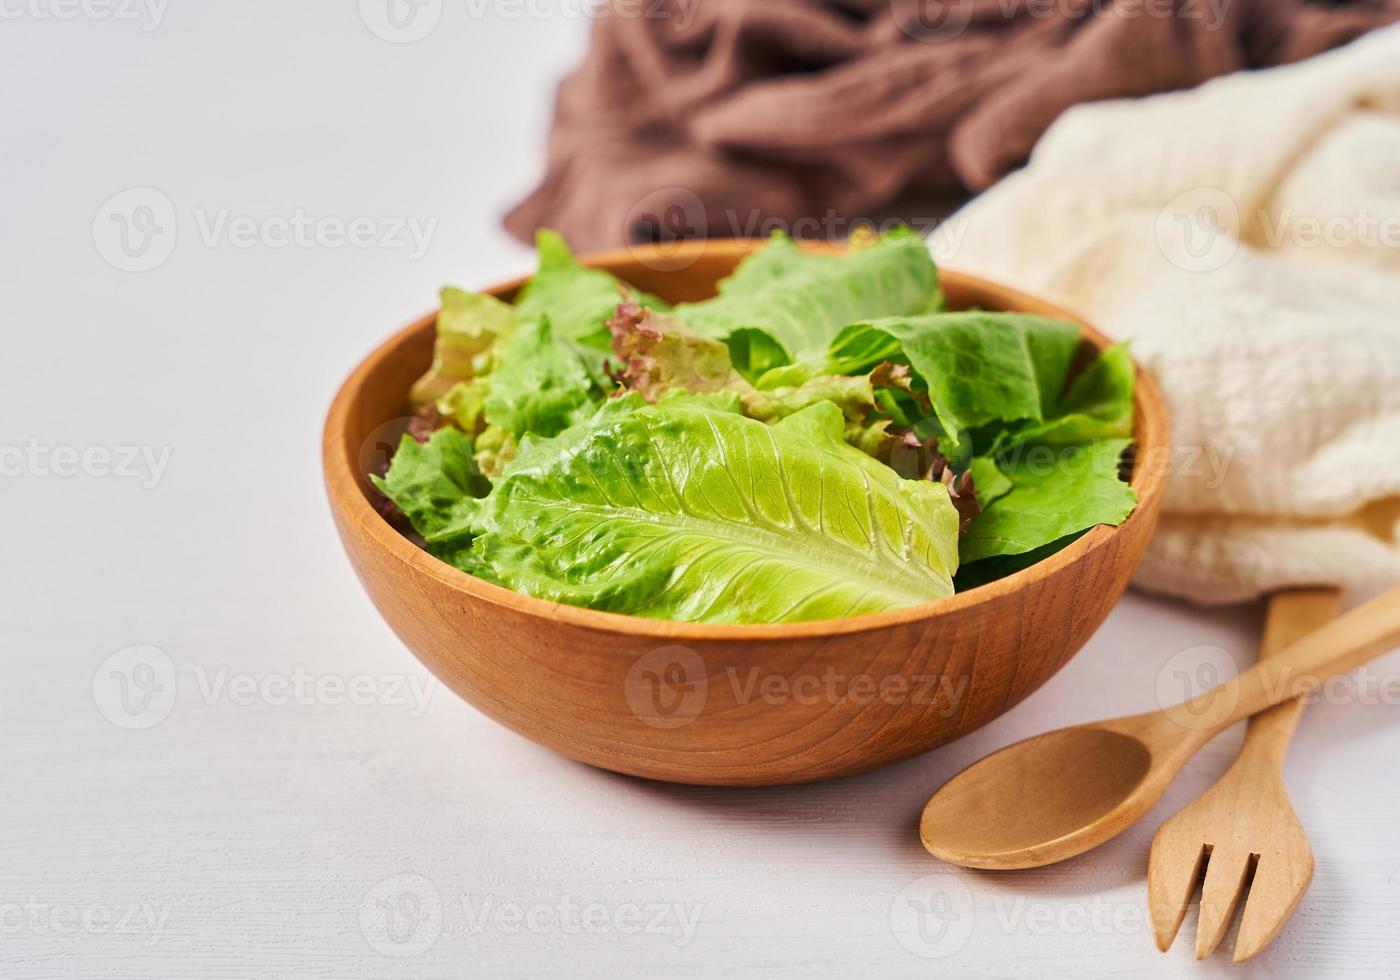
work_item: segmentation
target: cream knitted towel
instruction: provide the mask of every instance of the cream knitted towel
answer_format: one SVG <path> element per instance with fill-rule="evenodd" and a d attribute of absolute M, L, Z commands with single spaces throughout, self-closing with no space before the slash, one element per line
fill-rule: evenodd
<path fill-rule="evenodd" d="M 1175 454 L 1161 525 L 1136 580 L 1144 588 L 1208 603 L 1236 602 L 1288 585 L 1326 582 L 1368 589 L 1400 578 L 1400 28 L 1390 28 L 1297 66 L 1227 76 L 1187 92 L 1081 106 L 1063 115 L 1037 145 L 1029 165 L 949 219 L 931 242 L 940 262 L 1053 298 L 1122 340 L 1157 378 L 1173 411 Z"/>

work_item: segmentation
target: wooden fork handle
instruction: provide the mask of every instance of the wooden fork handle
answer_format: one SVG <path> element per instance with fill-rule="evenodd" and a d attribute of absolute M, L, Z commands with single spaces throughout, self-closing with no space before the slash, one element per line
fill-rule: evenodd
<path fill-rule="evenodd" d="M 1400 643 L 1400 587 L 1395 587 L 1292 643 L 1248 671 L 1188 701 L 1184 707 L 1197 716 L 1212 714 L 1219 724 L 1197 729 L 1202 738 L 1279 703 L 1308 694 L 1332 676 L 1345 673 L 1389 651 Z M 1215 715 L 1217 704 L 1225 710 Z"/>
<path fill-rule="evenodd" d="M 1259 658 L 1262 663 L 1279 654 L 1294 642 L 1323 627 L 1336 618 L 1342 591 L 1330 587 L 1288 589 L 1275 593 L 1270 599 Z M 1297 698 L 1283 702 L 1250 718 L 1242 752 L 1259 753 L 1270 757 L 1279 768 L 1304 707 L 1303 701 Z"/>

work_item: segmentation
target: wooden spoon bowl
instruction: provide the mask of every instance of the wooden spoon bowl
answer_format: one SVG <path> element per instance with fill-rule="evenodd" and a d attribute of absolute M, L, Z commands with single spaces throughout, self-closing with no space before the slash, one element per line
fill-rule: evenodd
<path fill-rule="evenodd" d="M 408 389 L 431 361 L 435 314 L 401 330 L 362 362 L 337 394 L 326 423 L 322 453 L 331 508 L 347 554 L 373 602 L 400 638 L 442 682 L 492 718 L 540 744 L 592 765 L 649 778 L 693 784 L 759 785 L 801 782 L 861 772 L 927 751 L 984 725 L 1022 700 L 1060 669 L 1097 629 L 1129 583 L 1157 520 L 1170 451 L 1167 413 L 1155 384 L 1139 371 L 1136 394 L 1136 461 L 1132 478 L 1140 504 L 1123 526 L 1097 528 L 1053 556 L 1008 578 L 927 604 L 844 620 L 763 626 L 699 625 L 649 620 L 554 604 L 497 587 L 436 560 L 393 528 L 377 513 L 366 473 L 384 463 L 406 424 Z M 703 299 L 759 243 L 711 241 L 672 247 L 643 247 L 592 256 L 584 261 L 671 301 Z M 950 307 L 1032 312 L 1078 320 L 1064 310 L 999 285 L 944 269 L 943 283 Z M 1106 337 L 1082 324 L 1086 351 L 1107 346 Z M 487 291 L 509 299 L 522 282 L 518 279 Z"/>

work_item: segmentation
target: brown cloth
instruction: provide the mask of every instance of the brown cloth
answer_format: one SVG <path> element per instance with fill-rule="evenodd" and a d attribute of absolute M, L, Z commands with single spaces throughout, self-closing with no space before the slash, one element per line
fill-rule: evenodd
<path fill-rule="evenodd" d="M 1077 103 L 1190 87 L 1226 72 L 1296 62 L 1400 18 L 1400 0 L 1320 3 L 1301 0 L 614 0 L 594 23 L 590 50 L 582 66 L 560 86 L 543 185 L 506 217 L 508 230 L 526 240 L 538 226 L 558 228 L 577 249 L 694 237 L 754 237 L 781 228 L 799 237 L 844 238 L 856 222 L 879 224 L 893 218 L 928 227 L 964 198 L 1024 164 L 1037 139 L 1062 111 Z"/>

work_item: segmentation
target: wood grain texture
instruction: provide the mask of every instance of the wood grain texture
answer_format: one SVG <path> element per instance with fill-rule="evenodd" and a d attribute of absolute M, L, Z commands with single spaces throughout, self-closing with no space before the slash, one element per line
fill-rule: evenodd
<path fill-rule="evenodd" d="M 632 775 L 694 784 L 759 785 L 808 781 L 860 772 L 926 751 L 976 729 L 1014 706 L 1060 669 L 1102 622 L 1127 585 L 1156 523 L 1170 449 L 1166 410 L 1153 382 L 1140 372 L 1136 394 L 1137 510 L 1120 528 L 1098 528 L 1047 560 L 1009 578 L 935 603 L 842 621 L 764 626 L 716 626 L 652 621 L 548 603 L 483 582 L 440 562 L 399 535 L 372 510 L 365 475 L 394 443 L 403 427 L 407 389 L 430 362 L 435 317 L 429 315 L 390 339 L 357 368 L 333 402 L 324 433 L 324 467 L 332 511 L 350 560 L 374 603 L 394 630 L 438 678 L 485 713 L 530 738 L 581 761 Z M 671 248 L 638 247 L 585 260 L 670 301 L 702 299 L 756 244 L 707 241 Z M 1035 312 L 1075 319 L 1063 310 L 995 284 L 945 270 L 942 281 L 951 307 Z M 1106 347 L 1106 338 L 1083 324 L 1086 350 Z M 521 285 L 519 279 L 488 291 L 506 299 Z"/>
<path fill-rule="evenodd" d="M 1233 955 L 1235 963 L 1251 959 L 1273 940 L 1293 913 L 1312 879 L 1314 862 L 1307 836 L 1291 805 L 1283 777 L 1284 758 L 1304 705 L 1299 699 L 1278 705 L 1251 718 L 1240 754 L 1233 765 L 1212 788 L 1165 822 L 1154 837 L 1149 864 L 1148 893 L 1157 946 L 1165 952 L 1175 939 L 1198 881 L 1203 882 L 1196 947 L 1197 958 L 1208 956 L 1221 942 L 1243 896 L 1248 895 Z M 1266 660 L 1336 617 L 1341 595 L 1335 588 L 1289 590 L 1272 597 L 1259 659 Z"/>

